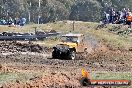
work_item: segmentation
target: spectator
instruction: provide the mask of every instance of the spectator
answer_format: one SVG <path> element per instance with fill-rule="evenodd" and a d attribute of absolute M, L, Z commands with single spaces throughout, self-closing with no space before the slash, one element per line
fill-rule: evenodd
<path fill-rule="evenodd" d="M 121 24 L 126 22 L 125 21 L 125 20 L 123 11 L 120 11 L 120 19 L 119 19 Z"/>
<path fill-rule="evenodd" d="M 17 18 L 15 18 L 14 21 L 14 25 L 17 25 Z"/>
<path fill-rule="evenodd" d="M 109 10 L 110 20 L 109 18 L 109 23 L 112 23 L 112 13 L 113 9 Z"/>
<path fill-rule="evenodd" d="M 20 26 L 24 26 L 24 25 L 26 22 L 26 18 L 22 18 L 20 21 Z"/>
<path fill-rule="evenodd" d="M 9 16 L 8 25 L 11 25 L 13 23 L 13 19 L 10 17 Z"/>
<path fill-rule="evenodd" d="M 116 13 L 114 9 L 112 12 L 112 22 L 113 24 L 116 20 Z"/>
<path fill-rule="evenodd" d="M 0 22 L 1 25 L 6 25 L 13 26 L 17 25 L 24 26 L 24 25 L 26 22 L 26 18 L 22 18 L 20 19 L 18 18 L 12 19 L 12 17 L 8 17 L 10 18 L 7 20 L 1 19 Z"/>
<path fill-rule="evenodd" d="M 114 23 L 116 24 L 120 24 L 120 12 L 116 12 L 115 18 L 113 19 L 115 19 Z"/>
<path fill-rule="evenodd" d="M 126 17 L 127 13 L 126 8 L 123 8 L 122 13 L 123 11 L 123 14 L 124 24 L 126 24 Z"/>
<path fill-rule="evenodd" d="M 127 16 L 126 17 L 126 24 L 131 28 L 132 16 L 130 12 L 129 12 Z"/>
<path fill-rule="evenodd" d="M 1 25 L 6 25 L 7 24 L 5 20 L 6 19 L 1 19 Z"/>
<path fill-rule="evenodd" d="M 105 12 L 106 23 L 109 23 L 110 17 L 110 15 L 109 14 Z"/>
<path fill-rule="evenodd" d="M 100 20 L 102 21 L 106 24 L 110 23 L 117 24 L 123 24 L 121 23 L 125 24 L 130 25 L 131 22 L 127 20 L 131 19 L 130 18 L 130 15 L 129 16 L 128 18 L 128 14 L 129 14 L 131 13 L 129 9 L 124 8 L 120 11 L 117 11 L 117 13 L 114 9 L 110 9 L 108 13 L 106 12 L 104 12 L 104 14 L 103 18 L 105 18 L 105 20 L 103 19 L 104 20 Z M 126 24 L 126 22 L 127 22 L 127 23 Z"/>

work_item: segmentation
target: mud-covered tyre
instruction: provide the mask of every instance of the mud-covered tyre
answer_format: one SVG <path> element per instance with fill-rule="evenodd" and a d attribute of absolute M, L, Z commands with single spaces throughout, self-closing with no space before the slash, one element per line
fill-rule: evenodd
<path fill-rule="evenodd" d="M 74 60 L 76 57 L 76 52 L 75 51 L 71 51 L 69 54 L 69 59 Z"/>
<path fill-rule="evenodd" d="M 52 53 L 52 58 L 57 59 L 58 54 L 54 51 Z"/>

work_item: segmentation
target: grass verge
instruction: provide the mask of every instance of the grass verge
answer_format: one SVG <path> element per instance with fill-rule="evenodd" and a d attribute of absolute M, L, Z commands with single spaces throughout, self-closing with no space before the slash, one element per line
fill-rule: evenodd
<path fill-rule="evenodd" d="M 27 82 L 29 79 L 34 77 L 34 74 L 30 73 L 17 73 L 11 72 L 13 73 L 8 72 L 10 73 L 1 73 L 0 76 L 0 84 L 9 83 L 13 83 L 17 81 L 15 80 L 17 80 L 23 83 Z"/>

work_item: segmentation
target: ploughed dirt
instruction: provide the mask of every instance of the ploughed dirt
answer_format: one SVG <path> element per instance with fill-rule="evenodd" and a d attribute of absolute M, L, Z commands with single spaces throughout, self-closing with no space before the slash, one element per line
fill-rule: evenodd
<path fill-rule="evenodd" d="M 0 68 L 1 72 L 18 72 L 22 73 L 31 72 L 37 72 L 44 73 L 40 76 L 36 76 L 28 80 L 31 80 L 25 83 L 20 82 L 22 81 L 16 80 L 16 83 L 12 83 L 4 84 L 1 85 L 2 88 L 55 88 L 82 88 L 82 87 L 79 82 L 79 80 L 81 77 L 81 68 L 84 68 L 90 72 L 92 71 L 117 72 L 132 72 L 132 64 L 131 66 L 132 60 L 132 52 L 130 51 L 110 50 L 109 47 L 104 46 L 106 45 L 100 44 L 98 42 L 98 47 L 97 45 L 94 41 L 91 45 L 95 45 L 94 46 L 92 49 L 95 51 L 91 53 L 85 53 L 81 55 L 84 57 L 79 56 L 76 60 L 65 60 L 51 59 L 51 53 L 52 49 L 51 48 L 43 47 L 39 45 L 25 43 L 15 42 L 0 42 L 0 58 L 1 64 Z M 98 87 L 101 88 L 103 87 Z"/>
<path fill-rule="evenodd" d="M 49 52 L 49 48 L 40 46 L 41 45 L 35 44 L 37 45 L 30 43 L 26 42 L 28 43 L 13 42 L 7 41 L 5 42 L 0 42 L 0 53 L 11 53 L 24 52 L 36 52 L 40 53 L 45 52 Z"/>

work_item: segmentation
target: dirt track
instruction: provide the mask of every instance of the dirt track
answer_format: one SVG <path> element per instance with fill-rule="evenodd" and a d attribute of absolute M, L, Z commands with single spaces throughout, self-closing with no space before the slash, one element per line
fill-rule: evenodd
<path fill-rule="evenodd" d="M 55 87 L 76 88 L 76 87 L 80 88 L 81 87 L 79 83 L 79 77 L 81 76 L 81 72 L 80 72 L 82 67 L 89 71 L 105 71 L 120 72 L 124 72 L 129 71 L 127 72 L 132 72 L 132 65 L 131 67 L 132 59 L 131 61 L 132 56 L 132 52 L 128 51 L 115 51 L 109 50 L 109 48 L 104 46 L 104 45 L 98 47 L 95 51 L 95 53 L 85 55 L 85 58 L 80 58 L 80 60 L 66 60 L 50 59 L 51 49 L 37 45 L 32 44 L 28 44 L 5 42 L 7 43 L 3 42 L 0 45 L 0 49 L 1 53 L 0 57 L 1 63 L 6 63 L 6 68 L 10 70 L 19 72 L 22 71 L 22 72 L 27 71 L 38 71 L 47 72 L 48 74 L 49 75 L 44 75 L 41 77 L 37 77 L 30 79 L 31 81 L 31 83 L 23 84 L 18 82 L 15 84 L 11 84 L 5 85 L 5 87 L 3 88 L 6 88 L 6 86 L 15 87 L 20 86 L 23 88 L 22 86 L 26 86 L 26 88 L 31 88 L 31 86 L 40 86 L 36 88 L 51 87 L 49 88 Z"/>

